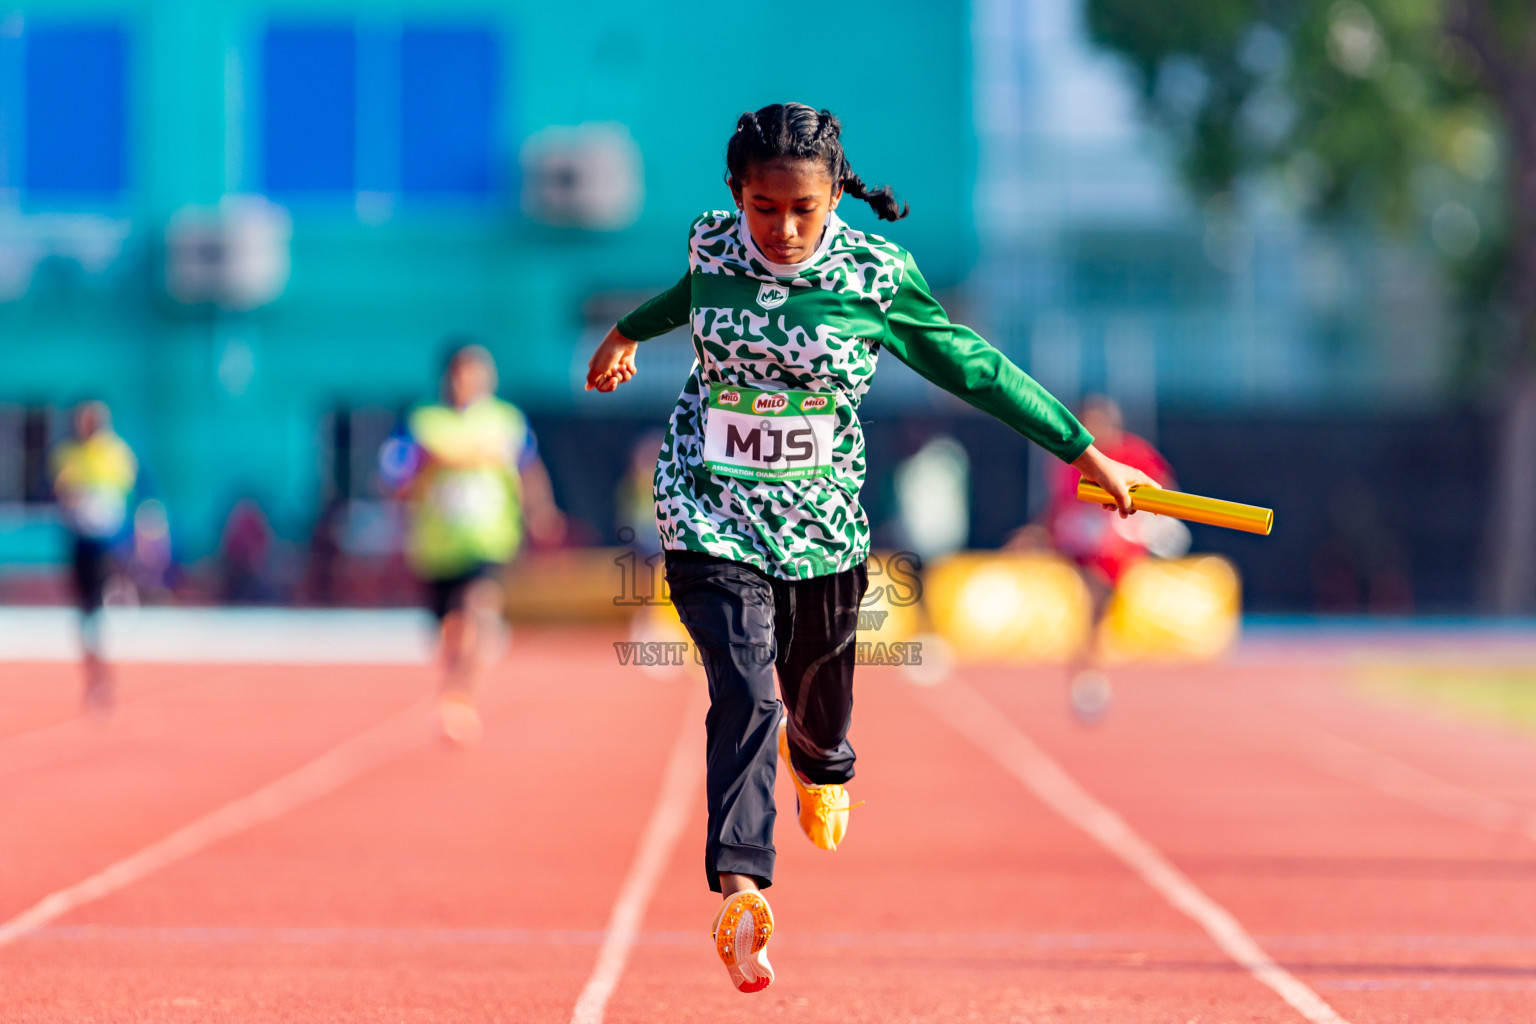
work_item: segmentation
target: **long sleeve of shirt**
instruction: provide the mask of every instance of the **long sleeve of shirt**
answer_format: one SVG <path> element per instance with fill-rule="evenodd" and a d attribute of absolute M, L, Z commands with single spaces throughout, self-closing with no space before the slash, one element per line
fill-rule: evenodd
<path fill-rule="evenodd" d="M 646 341 L 690 322 L 691 294 L 690 274 L 686 273 L 675 285 L 647 301 L 620 319 L 617 324 L 617 329 L 622 336 L 632 341 Z"/>
<path fill-rule="evenodd" d="M 934 299 L 925 280 L 908 254 L 902 283 L 888 310 L 884 345 L 898 358 L 928 380 L 986 412 L 1067 463 L 1079 457 L 1094 439 L 1062 403 L 971 329 L 951 322 L 942 306 Z"/>

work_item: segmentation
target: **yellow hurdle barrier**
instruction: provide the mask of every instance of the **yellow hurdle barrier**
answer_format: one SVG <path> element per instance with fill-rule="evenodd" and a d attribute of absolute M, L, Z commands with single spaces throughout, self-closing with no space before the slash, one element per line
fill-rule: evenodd
<path fill-rule="evenodd" d="M 1122 577 L 1103 616 L 1097 638 L 1099 654 L 1108 662 L 1187 660 L 1202 661 L 1218 659 L 1230 649 L 1239 635 L 1241 616 L 1241 583 L 1236 569 L 1226 559 L 1214 554 L 1166 561 L 1148 560 L 1131 567 Z"/>
<path fill-rule="evenodd" d="M 876 551 L 871 553 L 867 562 L 868 590 L 860 608 L 858 642 L 875 644 L 908 643 L 923 633 L 926 626 L 921 601 L 923 585 L 916 568 L 916 560 L 911 554 L 902 552 Z"/>
<path fill-rule="evenodd" d="M 965 662 L 1065 662 L 1079 654 L 1088 642 L 1092 627 L 1092 601 L 1086 586 L 1073 563 L 1053 554 L 969 552 L 952 555 L 933 565 L 925 574 L 923 604 L 935 631 L 947 642 L 957 660 Z"/>

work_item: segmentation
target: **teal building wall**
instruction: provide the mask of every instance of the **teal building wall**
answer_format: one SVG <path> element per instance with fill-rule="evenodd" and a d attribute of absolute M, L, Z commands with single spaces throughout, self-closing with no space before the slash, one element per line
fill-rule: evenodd
<path fill-rule="evenodd" d="M 914 214 L 889 233 L 914 252 L 936 287 L 955 285 L 968 274 L 976 249 L 972 199 L 975 165 L 967 5 L 901 0 L 864 9 L 775 9 L 709 2 L 548 4 L 526 0 L 438 3 L 145 0 L 135 3 L 50 1 L 0 9 L 0 83 L 17 80 L 18 43 L 41 26 L 115 24 L 126 34 L 127 187 L 118 198 L 85 200 L 26 189 L 0 149 L 0 249 L 57 213 L 122 235 L 121 251 L 100 267 L 53 256 L 39 263 L 23 293 L 0 302 L 0 406 L 62 406 L 88 395 L 112 404 L 120 432 L 141 455 L 144 490 L 167 502 L 180 559 L 200 558 L 214 548 L 225 514 L 240 494 L 258 496 L 282 536 L 304 537 L 322 499 L 322 423 L 337 404 L 391 406 L 431 397 L 444 336 L 466 332 L 484 340 L 501 362 L 503 395 L 534 411 L 601 416 L 606 408 L 572 384 L 589 296 L 660 289 L 684 270 L 684 231 L 694 214 L 730 202 L 722 178 L 724 145 L 740 111 L 791 98 L 830 108 L 843 117 L 849 157 L 866 181 L 895 184 Z M 226 194 L 260 192 L 260 41 L 272 24 L 354 24 L 361 40 L 387 39 L 407 24 L 484 27 L 499 43 L 494 140 L 496 187 L 486 201 L 413 200 L 396 196 L 281 199 L 293 218 L 291 283 L 275 303 L 245 314 L 178 305 L 163 286 L 165 224 L 185 204 L 213 204 Z M 541 228 L 518 210 L 517 155 L 523 139 L 542 127 L 597 121 L 627 125 L 643 153 L 645 204 L 634 226 L 610 233 Z M 0 564 L 53 561 L 61 549 L 47 511 L 0 505 Z M 358 106 L 389 117 L 389 97 L 364 95 Z M 877 223 L 860 203 L 842 210 L 860 228 Z"/>

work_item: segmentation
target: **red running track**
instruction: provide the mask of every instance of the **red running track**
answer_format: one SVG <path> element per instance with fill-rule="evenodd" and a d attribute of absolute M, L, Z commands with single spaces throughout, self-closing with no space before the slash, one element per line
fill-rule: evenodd
<path fill-rule="evenodd" d="M 985 701 L 1001 730 L 1017 729 L 1227 913 L 1288 973 L 1347 1022 L 1536 1020 L 1536 837 L 1463 813 L 1447 792 L 1525 814 L 1536 808 L 1536 741 L 1365 701 L 1348 684 L 1347 667 L 1310 656 L 1196 669 L 1127 669 L 1115 673 L 1116 705 L 1101 725 L 1084 729 L 1066 713 L 1060 672 L 970 668 L 936 689 L 915 689 L 897 669 L 862 670 L 854 735 L 861 759 L 850 838 L 836 855 L 811 848 L 788 813 L 781 817 L 774 987 L 752 998 L 731 990 L 705 934 L 717 900 L 703 885 L 700 796 L 688 791 L 680 840 L 667 854 L 603 1019 L 611 1022 L 731 1020 L 1217 1022 L 1305 1020 L 1137 873 L 1022 783 L 994 754 L 948 723 L 956 701 Z M 121 714 L 100 728 L 75 716 L 76 673 L 66 665 L 4 666 L 0 705 L 0 921 L 7 921 L 207 815 L 271 784 L 384 722 L 390 740 L 307 796 L 293 797 L 247 827 L 166 861 L 0 946 L 0 1017 L 7 1021 L 570 1021 L 654 811 L 673 747 L 701 748 L 697 683 L 618 666 L 606 634 L 526 631 L 485 690 L 486 742 L 467 754 L 431 743 L 417 703 L 433 684 L 428 667 L 123 667 Z"/>

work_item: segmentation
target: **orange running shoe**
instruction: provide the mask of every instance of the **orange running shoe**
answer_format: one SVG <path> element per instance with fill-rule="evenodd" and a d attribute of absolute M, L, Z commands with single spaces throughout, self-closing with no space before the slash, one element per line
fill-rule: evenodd
<path fill-rule="evenodd" d="M 449 692 L 439 698 L 437 708 L 439 730 L 443 738 L 452 745 L 463 748 L 475 746 L 482 738 L 483 728 L 480 716 L 471 698 L 463 694 Z"/>
<path fill-rule="evenodd" d="M 786 718 L 780 721 L 778 747 L 780 756 L 788 769 L 797 793 L 797 808 L 800 825 L 813 844 L 825 850 L 835 851 L 846 833 L 851 805 L 846 788 L 840 784 L 813 784 L 803 781 L 791 763 Z"/>
<path fill-rule="evenodd" d="M 766 989 L 775 978 L 766 953 L 766 947 L 774 928 L 773 916 L 765 897 L 756 890 L 738 892 L 725 899 L 711 931 L 718 955 L 727 968 L 731 981 L 741 993 L 754 993 Z"/>

